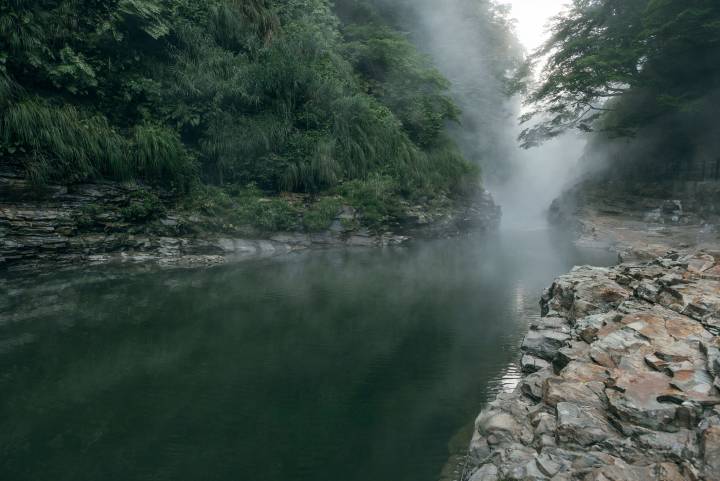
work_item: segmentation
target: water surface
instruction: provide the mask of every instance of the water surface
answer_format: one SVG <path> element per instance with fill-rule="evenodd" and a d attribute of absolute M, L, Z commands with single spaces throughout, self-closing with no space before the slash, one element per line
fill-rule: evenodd
<path fill-rule="evenodd" d="M 553 277 L 580 263 L 610 264 L 611 254 L 578 250 L 546 231 L 501 233 L 495 236 L 420 243 L 407 248 L 317 251 L 211 269 L 140 272 L 110 268 L 1 281 L 0 303 L 0 479 L 10 481 L 246 480 L 251 481 L 436 481 L 453 450 L 450 440 L 473 421 L 481 406 L 499 390 L 512 387 L 518 376 L 514 363 L 529 319 L 538 314 L 537 297 Z"/>

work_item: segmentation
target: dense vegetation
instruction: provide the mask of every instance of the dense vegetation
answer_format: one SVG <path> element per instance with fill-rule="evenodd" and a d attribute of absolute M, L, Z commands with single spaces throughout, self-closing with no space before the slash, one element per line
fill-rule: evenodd
<path fill-rule="evenodd" d="M 250 185 L 264 192 L 334 193 L 353 199 L 374 195 L 396 204 L 399 199 L 465 193 L 478 185 L 478 169 L 465 159 L 447 133 L 447 125 L 457 119 L 460 112 L 447 93 L 449 84 L 405 36 L 377 13 L 372 1 L 338 0 L 339 19 L 332 3 L 325 0 L 1 0 L 0 13 L 0 160 L 20 163 L 34 183 L 71 182 L 98 179 L 136 180 L 182 192 L 208 190 L 201 185 Z"/>
<path fill-rule="evenodd" d="M 595 151 L 611 150 L 620 163 L 633 159 L 645 176 L 649 165 L 666 176 L 679 172 L 680 163 L 693 164 L 704 171 L 706 165 L 716 163 L 719 130 L 714 117 L 720 90 L 720 3 L 716 0 L 573 0 L 570 10 L 555 19 L 550 40 L 533 56 L 536 62 L 547 61 L 541 81 L 530 93 L 529 101 L 536 109 L 526 117 L 538 120 L 521 137 L 526 146 L 532 146 L 572 128 L 594 133 L 591 138 Z"/>
<path fill-rule="evenodd" d="M 495 182 L 511 173 L 512 166 L 509 160 L 516 145 L 514 134 L 516 105 L 510 101 L 507 89 L 509 76 L 522 64 L 524 53 L 513 32 L 509 6 L 490 0 L 451 0 L 443 3 L 440 9 L 436 0 L 344 0 L 337 2 L 340 18 L 344 20 L 377 25 L 385 23 L 408 33 L 413 43 L 430 56 L 437 67 L 451 82 L 449 94 L 460 109 L 459 122 L 449 125 L 449 133 L 466 158 L 483 169 L 484 178 Z M 414 84 L 398 78 L 398 84 L 412 89 Z"/>

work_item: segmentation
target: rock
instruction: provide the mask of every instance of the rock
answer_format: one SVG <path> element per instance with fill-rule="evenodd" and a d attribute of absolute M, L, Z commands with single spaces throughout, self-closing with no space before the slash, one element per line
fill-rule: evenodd
<path fill-rule="evenodd" d="M 546 380 L 553 374 L 552 369 L 548 367 L 524 377 L 519 384 L 521 392 L 534 401 L 540 401 L 543 397 L 543 393 Z"/>
<path fill-rule="evenodd" d="M 714 426 L 707 429 L 702 436 L 703 471 L 707 481 L 720 481 L 720 426 Z"/>
<path fill-rule="evenodd" d="M 617 433 L 606 420 L 601 410 L 594 407 L 581 406 L 577 404 L 566 402 L 561 402 L 556 405 L 557 411 L 557 433 L 559 441 L 564 444 L 574 444 L 582 446 L 588 446 L 606 442 L 610 439 L 617 437 Z"/>
<path fill-rule="evenodd" d="M 478 469 L 470 476 L 469 481 L 499 481 L 498 469 L 495 465 L 491 464 L 487 464 L 482 466 Z"/>
<path fill-rule="evenodd" d="M 683 259 L 683 261 L 687 262 L 687 271 L 693 273 L 700 274 L 706 271 L 711 268 L 715 265 L 715 260 L 713 256 L 705 254 L 698 254 L 692 256 L 688 258 Z"/>
<path fill-rule="evenodd" d="M 525 352 L 544 360 L 551 361 L 562 347 L 563 347 L 570 338 L 570 336 L 560 332 L 548 330 L 542 330 L 538 331 L 530 331 L 525 338 L 522 344 L 521 349 Z"/>
<path fill-rule="evenodd" d="M 510 414 L 500 411 L 488 411 L 482 413 L 476 422 L 476 426 L 478 433 L 484 437 L 490 445 L 498 445 L 518 439 L 522 436 L 523 427 L 517 419 Z"/>
<path fill-rule="evenodd" d="M 602 407 L 603 403 L 602 397 L 603 397 L 604 384 L 599 382 L 581 382 L 567 381 L 561 378 L 550 378 L 545 381 L 542 400 L 545 404 L 552 407 L 556 407 L 559 402 L 572 402 L 585 407 Z"/>
<path fill-rule="evenodd" d="M 681 429 L 674 433 L 651 431 L 641 434 L 637 438 L 639 447 L 648 452 L 656 452 L 669 459 L 680 462 L 686 459 L 690 459 L 697 458 L 699 454 L 699 447 L 696 434 L 692 431 L 688 429 Z"/>
<path fill-rule="evenodd" d="M 544 360 L 534 356 L 526 354 L 522 356 L 521 363 L 522 372 L 527 373 L 533 373 L 549 367 L 550 367 L 550 363 Z"/>
<path fill-rule="evenodd" d="M 488 447 L 481 465 L 496 480 L 611 481 L 718 481 L 720 451 L 720 327 L 717 320 L 720 309 L 720 281 L 701 276 L 715 267 L 715 256 L 691 256 L 674 252 L 646 264 L 625 265 L 609 269 L 581 267 L 555 281 L 544 293 L 540 305 L 545 318 L 532 321 L 522 347 L 523 377 L 514 393 L 501 395 L 486 412 L 497 420 L 484 419 L 477 436 L 488 440 L 485 445 L 474 440 L 473 445 Z"/>
<path fill-rule="evenodd" d="M 614 380 L 614 389 L 606 389 L 610 410 L 622 420 L 644 427 L 660 431 L 675 430 L 674 422 L 678 405 L 672 402 L 661 402 L 657 399 L 665 398 L 670 399 L 679 392 L 670 386 L 670 379 L 663 374 L 651 372 L 632 373 L 623 371 L 621 375 Z"/>
<path fill-rule="evenodd" d="M 563 465 L 555 460 L 550 456 L 546 454 L 541 454 L 535 458 L 535 462 L 538 469 L 542 474 L 551 478 L 558 474 L 563 467 Z"/>

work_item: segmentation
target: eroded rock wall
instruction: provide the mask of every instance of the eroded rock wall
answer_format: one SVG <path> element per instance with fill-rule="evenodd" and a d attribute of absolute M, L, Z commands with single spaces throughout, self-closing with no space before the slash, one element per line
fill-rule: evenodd
<path fill-rule="evenodd" d="M 513 393 L 501 395 L 477 417 L 465 478 L 474 481 L 544 480 L 563 481 L 639 481 L 720 480 L 720 277 L 720 260 L 706 253 L 687 254 L 672 252 L 645 264 L 623 264 L 613 268 L 580 267 L 554 281 L 541 300 L 543 318 L 533 324 L 522 346 L 523 379 Z"/>

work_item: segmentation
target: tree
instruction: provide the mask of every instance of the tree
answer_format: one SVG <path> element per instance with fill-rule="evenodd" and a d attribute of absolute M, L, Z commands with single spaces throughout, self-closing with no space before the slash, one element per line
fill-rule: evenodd
<path fill-rule="evenodd" d="M 720 3 L 715 0 L 573 0 L 569 10 L 554 19 L 550 40 L 531 57 L 535 63 L 546 62 L 540 82 L 529 94 L 528 103 L 533 109 L 522 121 L 535 119 L 536 123 L 522 132 L 520 139 L 526 148 L 574 128 L 586 131 L 599 130 L 622 136 L 632 135 L 639 128 L 670 112 L 701 108 L 700 100 L 720 86 Z"/>

